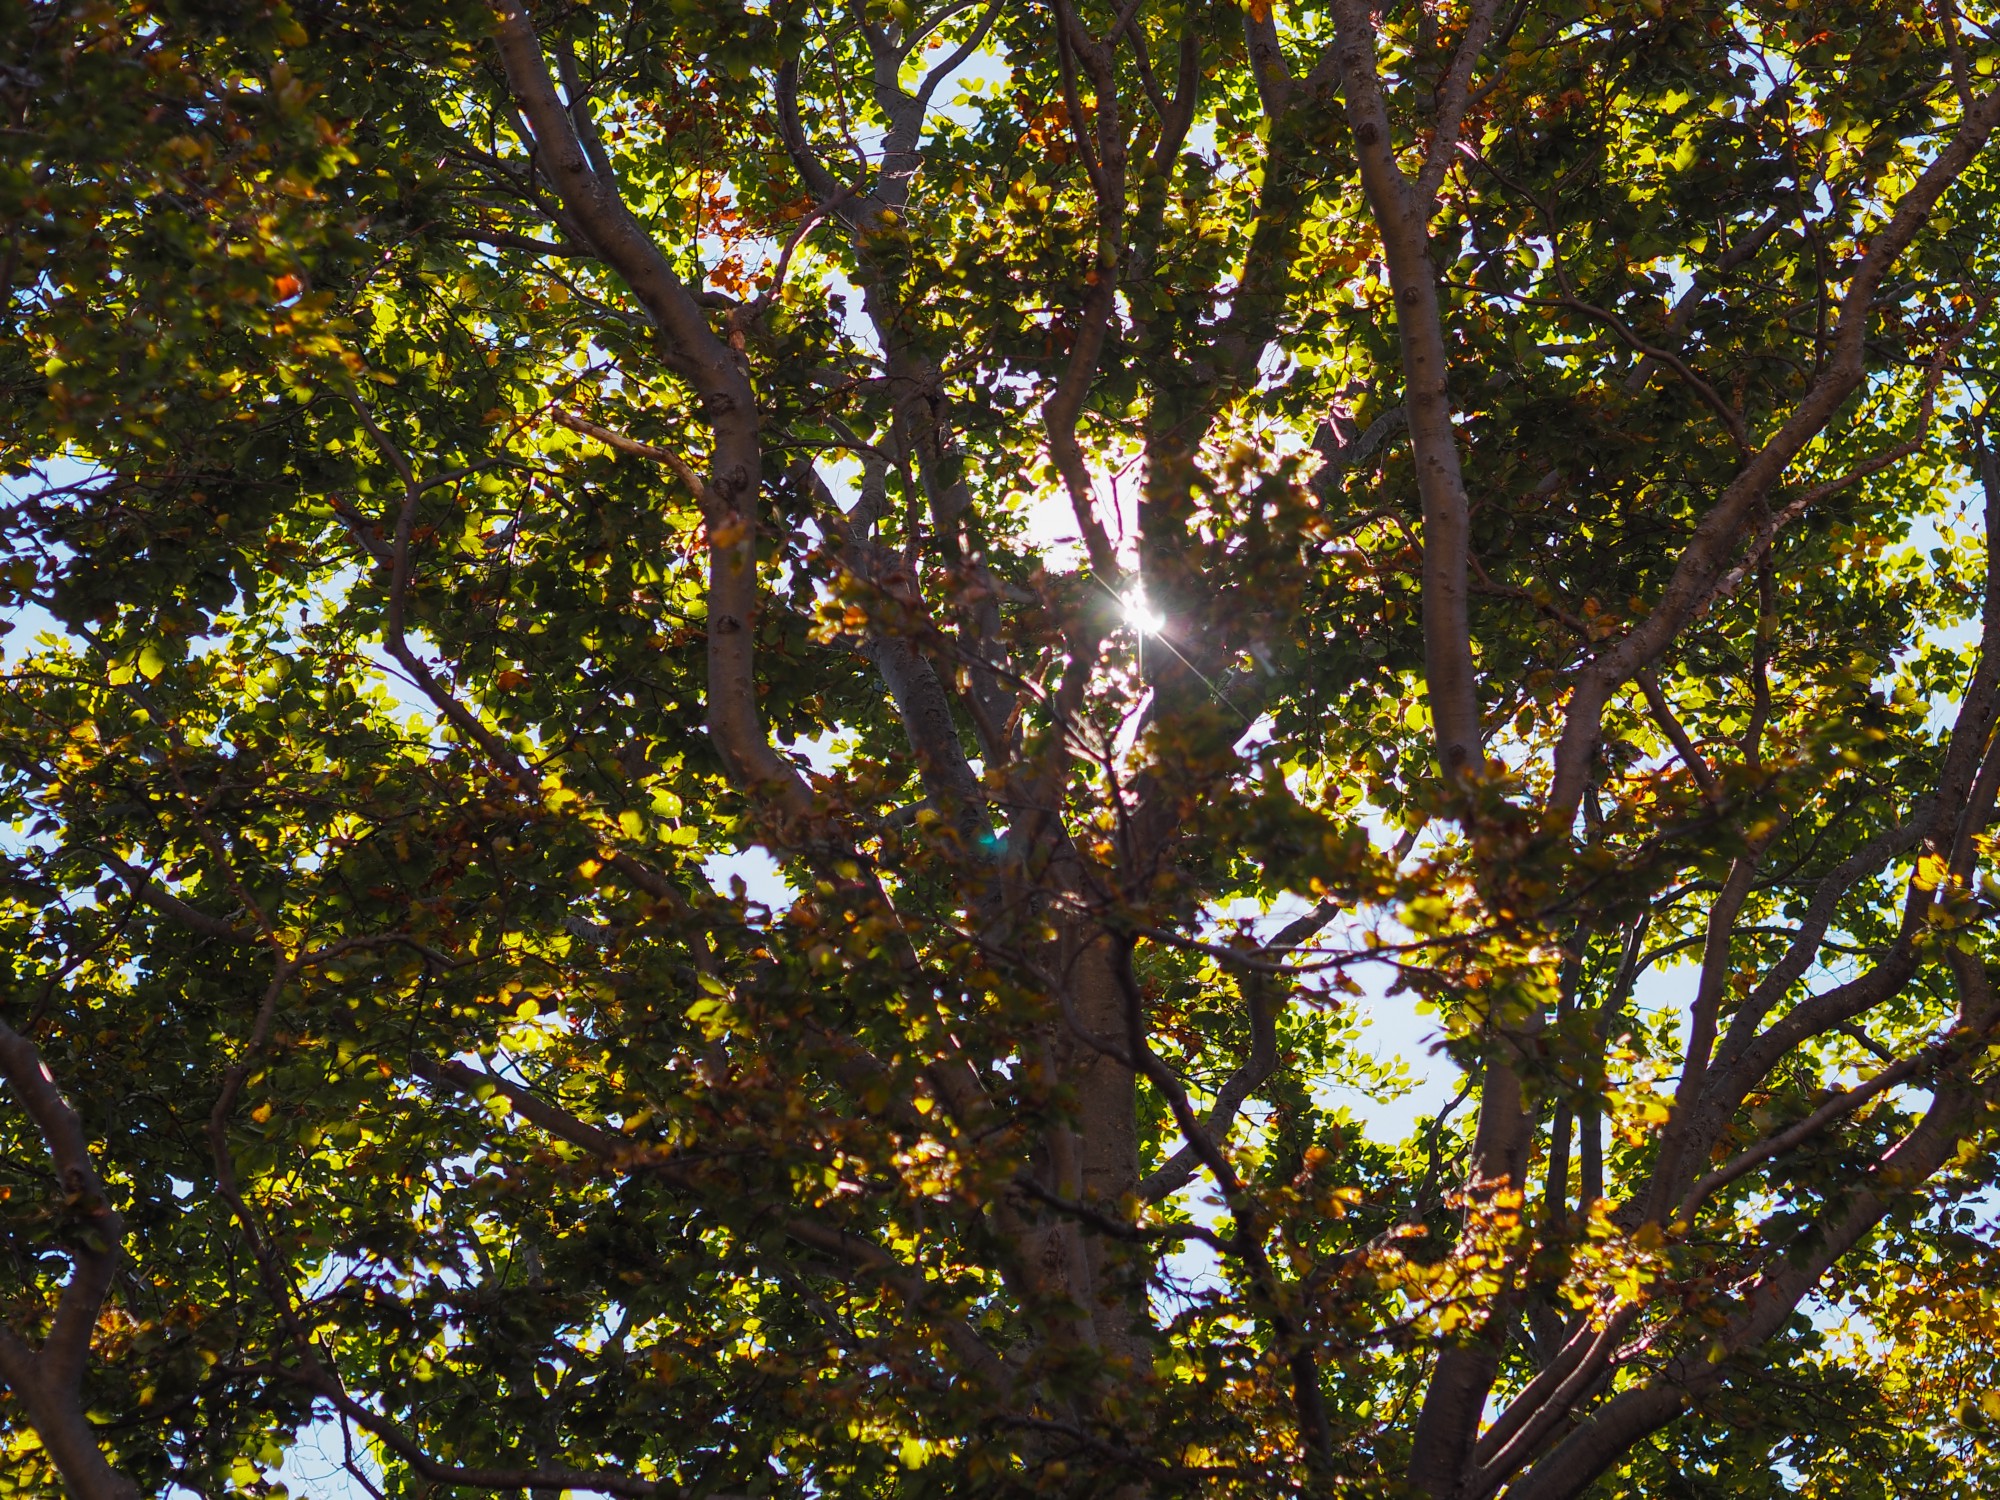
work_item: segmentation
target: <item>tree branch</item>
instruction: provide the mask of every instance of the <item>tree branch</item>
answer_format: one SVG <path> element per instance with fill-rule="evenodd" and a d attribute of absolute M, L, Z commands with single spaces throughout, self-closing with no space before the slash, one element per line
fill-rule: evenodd
<path fill-rule="evenodd" d="M 921 1274 L 863 1235 L 792 1212 L 781 1218 L 784 1233 L 795 1242 L 833 1256 L 878 1278 L 921 1318 L 935 1327 L 962 1362 L 997 1393 L 1011 1390 L 1014 1382 L 1005 1365 L 970 1325 L 935 1306 L 937 1298 Z M 478 1096 L 482 1090 L 500 1094 L 520 1116 L 556 1138 L 577 1147 L 611 1169 L 643 1170 L 692 1193 L 702 1189 L 690 1175 L 621 1137 L 579 1119 L 528 1088 L 498 1074 L 474 1069 L 456 1060 L 439 1061 L 417 1056 L 410 1065 L 419 1078 Z"/>
<path fill-rule="evenodd" d="M 260 1371 L 299 1385 L 331 1403 L 341 1415 L 374 1435 L 386 1449 L 404 1461 L 422 1479 L 432 1484 L 494 1490 L 601 1493 L 627 1500 L 651 1500 L 663 1496 L 686 1496 L 692 1493 L 682 1487 L 606 1472 L 542 1468 L 509 1468 L 449 1465 L 432 1458 L 423 1446 L 396 1424 L 350 1396 L 338 1380 L 316 1364 L 300 1367 L 268 1365 Z M 706 1500 L 744 1500 L 748 1497 L 702 1491 Z"/>
<path fill-rule="evenodd" d="M 1059 381 L 1043 403 L 1042 414 L 1053 460 L 1068 493 L 1094 571 L 1107 587 L 1116 588 L 1120 570 L 1106 530 L 1096 514 L 1094 492 L 1076 431 L 1086 397 L 1098 371 L 1116 303 L 1118 269 L 1122 257 L 1126 153 L 1110 62 L 1084 32 L 1068 0 L 1056 0 L 1063 81 L 1071 131 L 1086 160 L 1096 202 L 1097 237 L 1090 283 L 1073 332 L 1070 353 Z M 1086 131 L 1072 63 L 1077 41 L 1091 50 L 1081 55 L 1096 62 L 1095 150 Z"/>
<path fill-rule="evenodd" d="M 1224 1140 L 1242 1106 L 1254 1091 L 1276 1073 L 1280 1062 L 1268 975 L 1246 969 L 1241 982 L 1250 1015 L 1252 1038 L 1251 1052 L 1223 1084 L 1201 1126 L 1211 1140 Z M 1147 1202 L 1159 1202 L 1190 1182 L 1202 1159 L 1194 1140 L 1189 1140 L 1141 1182 L 1138 1195 Z M 1319 931 L 1341 910 L 1335 902 L 1322 902 L 1312 911 L 1286 925 L 1266 947 L 1270 950 L 1289 951 Z"/>
<path fill-rule="evenodd" d="M 811 816 L 812 795 L 795 768 L 772 747 L 762 724 L 755 669 L 755 624 L 760 595 L 756 554 L 761 467 L 757 404 L 742 360 L 709 326 L 700 307 L 607 177 L 593 170 L 570 113 L 557 94 L 524 0 L 498 0 L 497 43 L 509 86 L 535 139 L 538 162 L 584 237 L 629 287 L 660 332 L 663 358 L 694 387 L 715 436 L 705 507 L 709 546 L 708 715 L 710 733 L 741 790 L 771 797 L 796 821 Z"/>
<path fill-rule="evenodd" d="M 1744 523 L 1810 441 L 1823 431 L 1866 375 L 1865 340 L 1877 293 L 1889 271 L 1928 220 L 1939 199 L 1982 150 L 2000 118 L 2000 90 L 1975 101 L 1948 142 L 1898 200 L 1886 221 L 1868 239 L 1868 248 L 1841 301 L 1830 357 L 1821 375 L 1778 431 L 1751 456 L 1696 528 L 1656 606 L 1640 624 L 1578 673 L 1557 754 L 1549 811 L 1561 823 L 1573 818 L 1587 782 L 1590 760 L 1601 733 L 1601 714 L 1616 686 L 1659 657 L 1710 601 L 1743 535 Z"/>
<path fill-rule="evenodd" d="M 1244 25 L 1250 67 L 1266 119 L 1274 122 L 1286 112 L 1295 91 L 1295 82 L 1277 31 L 1274 4 L 1265 3 L 1245 6 Z"/>
<path fill-rule="evenodd" d="M 151 873 L 133 866 L 112 850 L 102 849 L 99 855 L 120 877 L 139 900 L 200 935 L 234 943 L 254 944 L 260 941 L 260 935 L 253 930 L 239 928 L 225 919 L 213 916 L 174 895 L 152 877 Z"/>
<path fill-rule="evenodd" d="M 1435 272 L 1429 259 L 1428 202 L 1398 167 L 1376 59 L 1377 35 L 1366 0 L 1335 0 L 1336 48 L 1364 191 L 1381 236 L 1393 290 L 1406 390 L 1405 401 L 1423 511 L 1422 610 L 1426 680 L 1440 766 L 1448 781 L 1463 785 L 1482 771 L 1484 763 L 1468 611 L 1469 508 L 1452 417 L 1448 356 L 1444 344 Z M 1476 8 L 1489 26 L 1494 5 L 1483 0 Z"/>
<path fill-rule="evenodd" d="M 0 1376 L 15 1395 L 75 1500 L 138 1500 L 139 1488 L 106 1459 L 83 1405 L 82 1382 L 96 1325 L 123 1256 L 124 1223 L 93 1163 L 81 1119 L 57 1089 L 51 1073 L 34 1043 L 0 1020 L 0 1070 L 16 1100 L 38 1129 L 49 1152 L 71 1226 L 64 1237 L 72 1268 L 43 1347 L 37 1352 L 9 1330 L 0 1329 Z"/>
<path fill-rule="evenodd" d="M 1471 79 L 1479 59 L 1492 36 L 1499 0 L 1472 0 L 1465 29 L 1439 93 L 1433 137 L 1415 183 L 1415 200 L 1427 218 L 1438 190 L 1458 148 L 1463 121 L 1471 95 Z"/>
<path fill-rule="evenodd" d="M 677 454 L 669 449 L 635 439 L 590 421 L 575 413 L 557 408 L 551 414 L 559 424 L 600 441 L 619 452 L 661 463 L 678 477 L 705 510 L 713 505 L 714 501 L 701 477 Z"/>
<path fill-rule="evenodd" d="M 1652 717 L 1666 735 L 1684 764 L 1706 798 L 1713 804 L 1719 800 L 1720 789 L 1713 772 L 1679 720 L 1660 687 L 1656 674 L 1650 668 L 1634 674 Z"/>
<path fill-rule="evenodd" d="M 1180 1130 L 1213 1176 L 1229 1207 L 1236 1226 L 1231 1248 L 1241 1256 L 1266 1308 L 1282 1356 L 1290 1370 L 1300 1439 L 1311 1463 L 1324 1458 L 1332 1433 L 1319 1383 L 1317 1355 L 1306 1332 L 1286 1306 L 1279 1278 L 1262 1241 L 1261 1213 L 1228 1160 L 1195 1113 L 1182 1084 L 1152 1050 L 1145 1036 L 1143 1000 L 1131 970 L 1131 940 L 1114 938 L 1113 972 L 1125 1000 L 1127 1045 L 1131 1066 L 1163 1094 Z"/>
<path fill-rule="evenodd" d="M 1672 1356 L 1652 1382 L 1620 1393 L 1580 1424 L 1508 1492 L 1508 1500 L 1573 1500 L 1640 1438 L 1673 1420 L 1703 1391 L 1720 1382 L 1729 1371 L 1731 1357 L 1762 1343 L 1783 1327 L 1800 1300 L 1834 1264 L 1877 1225 L 1895 1202 L 1921 1187 L 1953 1155 L 1995 1086 L 1972 1084 L 1960 1062 L 1958 1076 L 1939 1085 L 1921 1123 L 1879 1159 L 1837 1209 L 1831 1205 L 1799 1237 L 1804 1254 L 1782 1257 L 1739 1301 L 1740 1310 L 1713 1341 Z M 1991 999 L 1977 961 L 1956 954 L 1962 990 L 1960 1021 L 1983 1029 L 1991 1024 Z"/>
<path fill-rule="evenodd" d="M 1650 344 L 1640 337 L 1614 312 L 1583 301 L 1573 296 L 1566 295 L 1552 300 L 1555 304 L 1590 318 L 1611 329 L 1623 342 L 1646 360 L 1666 365 L 1718 415 L 1739 450 L 1747 455 L 1752 447 L 1741 415 L 1728 405 L 1710 383 L 1701 377 L 1675 351 Z"/>

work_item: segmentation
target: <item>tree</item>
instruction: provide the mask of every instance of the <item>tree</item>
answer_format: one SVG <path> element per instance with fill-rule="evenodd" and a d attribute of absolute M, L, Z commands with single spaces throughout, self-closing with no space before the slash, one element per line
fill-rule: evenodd
<path fill-rule="evenodd" d="M 413 5 L 11 0 L 5 14 L 5 581 L 19 633 L 0 700 L 7 839 L 0 1494 L 255 1494 L 307 1426 L 341 1433 L 358 1482 L 396 1495 L 1506 1495 L 1986 1494 L 1993 1483 L 1994 910 L 1985 864 L 2000 775 L 2000 472 L 1985 429 L 1995 348 L 1997 17 L 1935 2 L 1175 3 Z M 1434 1016 L 1459 1093 L 1398 1144 L 1374 1138 L 1346 1100 L 1398 1086 L 1358 1025 L 1367 996 Z"/>

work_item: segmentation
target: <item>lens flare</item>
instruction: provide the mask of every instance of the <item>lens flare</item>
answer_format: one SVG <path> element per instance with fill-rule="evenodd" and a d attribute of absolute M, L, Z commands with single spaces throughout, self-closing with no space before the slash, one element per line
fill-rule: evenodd
<path fill-rule="evenodd" d="M 1163 616 L 1152 607 L 1141 591 L 1133 590 L 1120 600 L 1125 621 L 1141 635 L 1157 635 L 1162 633 L 1166 622 Z"/>

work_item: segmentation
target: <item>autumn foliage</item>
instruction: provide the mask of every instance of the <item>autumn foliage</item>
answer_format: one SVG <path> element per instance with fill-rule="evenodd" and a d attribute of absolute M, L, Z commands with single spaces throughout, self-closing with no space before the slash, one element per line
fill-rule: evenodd
<path fill-rule="evenodd" d="M 0 0 L 0 801 L 0 1497 L 299 1493 L 299 1445 L 335 1454 L 353 1494 L 861 1497 L 1976 1497 L 1999 1482 L 1994 820 L 2000 789 L 2000 475 L 1988 407 L 2000 345 L 2000 13 L 1943 0 L 1447 0 L 458 3 Z"/>

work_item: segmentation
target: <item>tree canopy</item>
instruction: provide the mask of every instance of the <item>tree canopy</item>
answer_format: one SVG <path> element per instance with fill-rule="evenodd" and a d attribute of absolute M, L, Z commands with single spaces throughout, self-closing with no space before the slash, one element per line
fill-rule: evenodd
<path fill-rule="evenodd" d="M 292 1445 L 317 1432 L 375 1495 L 1378 1497 L 1976 1496 L 1996 1486 L 2000 896 L 1988 860 L 2000 777 L 2000 473 L 1986 419 L 2000 348 L 2000 11 L 1950 0 L 603 0 L 0 0 L 0 586 L 12 630 L 0 682 L 0 1496 L 273 1495 Z M 1372 1113 L 1416 1068 L 1452 1085 L 1400 1141 Z M 1381 1056 L 1369 1013 L 1425 1016 L 1438 1055 Z"/>

